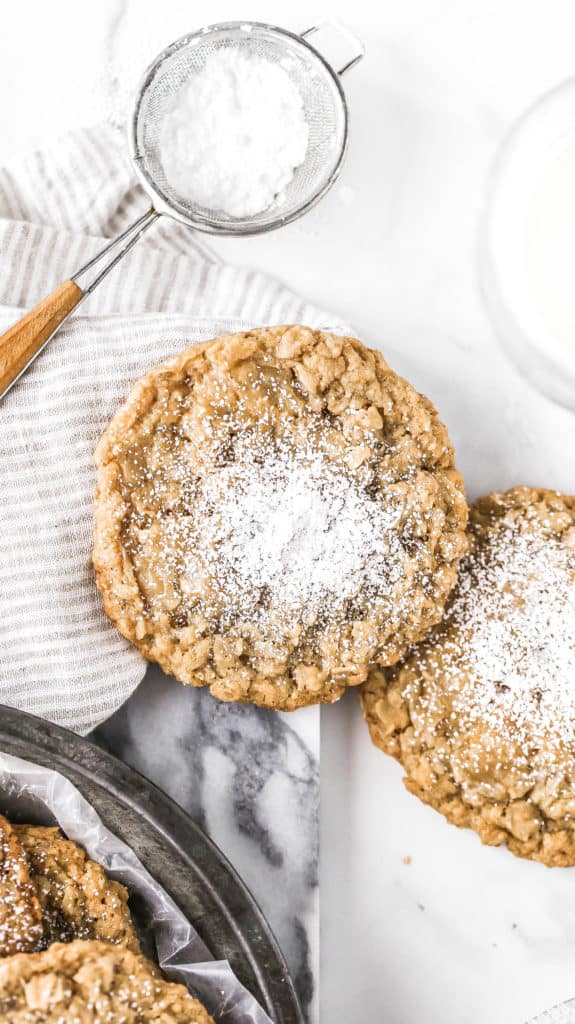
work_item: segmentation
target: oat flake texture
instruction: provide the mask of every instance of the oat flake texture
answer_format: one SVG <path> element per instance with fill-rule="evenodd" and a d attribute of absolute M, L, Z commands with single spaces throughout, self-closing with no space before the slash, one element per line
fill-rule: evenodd
<path fill-rule="evenodd" d="M 139 381 L 97 448 L 98 478 L 94 563 L 106 610 L 123 634 L 184 683 L 209 686 L 215 696 L 286 709 L 337 699 L 345 687 L 364 681 L 371 661 L 391 664 L 439 619 L 465 545 L 466 502 L 447 435 L 431 404 L 388 368 L 382 356 L 354 340 L 296 325 L 225 336 L 182 353 Z"/>
<path fill-rule="evenodd" d="M 25 851 L 20 843 L 14 828 L 6 818 L 0 815 L 0 958 L 24 952 L 33 952 L 42 947 L 43 935 L 42 910 L 35 885 L 30 873 Z"/>
<path fill-rule="evenodd" d="M 374 671 L 364 692 L 364 707 L 374 742 L 401 761 L 407 772 L 406 786 L 456 824 L 474 827 L 486 843 L 506 843 L 513 852 L 552 864 L 575 864 L 575 829 L 572 817 L 575 801 L 575 499 L 544 490 L 516 488 L 504 495 L 490 495 L 472 505 L 469 531 L 472 550 L 461 563 L 458 581 L 449 601 L 444 620 L 423 644 L 413 649 L 402 664 L 384 672 Z"/>
<path fill-rule="evenodd" d="M 0 1019 L 11 1024 L 77 1024 L 176 1024 L 214 1024 L 213 1019 L 199 1002 L 181 985 L 166 981 L 146 959 L 122 947 L 103 942 L 78 940 L 67 944 L 54 943 L 45 951 L 34 954 L 20 954 L 0 961 Z"/>
<path fill-rule="evenodd" d="M 124 886 L 110 878 L 99 864 L 89 858 L 81 846 L 65 837 L 58 828 L 15 824 L 13 829 L 27 860 L 31 879 L 36 889 L 42 912 L 43 941 L 40 949 L 56 942 L 69 942 L 75 939 L 95 939 L 123 945 L 135 953 L 140 953 L 140 947 L 128 905 L 128 893 Z"/>

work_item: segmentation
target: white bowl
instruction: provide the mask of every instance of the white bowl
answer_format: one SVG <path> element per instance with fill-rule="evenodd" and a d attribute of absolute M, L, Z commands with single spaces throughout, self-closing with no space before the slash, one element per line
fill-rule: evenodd
<path fill-rule="evenodd" d="M 543 97 L 518 122 L 505 140 L 490 175 L 480 234 L 480 270 L 482 290 L 490 317 L 501 342 L 519 370 L 536 388 L 560 404 L 575 411 L 575 79 L 571 79 Z"/>

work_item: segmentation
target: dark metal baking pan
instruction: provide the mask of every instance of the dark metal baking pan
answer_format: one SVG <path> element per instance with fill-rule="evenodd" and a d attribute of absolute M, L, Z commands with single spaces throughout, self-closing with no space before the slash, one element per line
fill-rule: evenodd
<path fill-rule="evenodd" d="M 109 829 L 131 846 L 147 869 L 172 897 L 196 929 L 216 959 L 227 959 L 242 982 L 259 1001 L 275 1024 L 303 1024 L 303 1016 L 283 957 L 269 926 L 253 897 L 223 854 L 180 807 L 136 771 L 83 738 L 43 720 L 0 705 L 0 750 L 59 771 L 73 783 L 93 806 Z"/>

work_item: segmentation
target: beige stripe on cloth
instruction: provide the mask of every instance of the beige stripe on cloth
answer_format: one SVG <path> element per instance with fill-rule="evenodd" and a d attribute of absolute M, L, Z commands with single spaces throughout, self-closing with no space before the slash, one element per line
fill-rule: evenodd
<path fill-rule="evenodd" d="M 144 675 L 145 664 L 139 653 L 118 635 L 103 614 L 91 567 L 92 497 L 95 481 L 92 452 L 105 425 L 127 393 L 131 382 L 152 366 L 191 343 L 256 324 L 298 322 L 327 326 L 335 321 L 265 275 L 225 265 L 189 229 L 163 218 L 72 318 L 20 382 L 0 404 L 0 702 L 43 716 L 84 734 L 110 715 L 131 693 Z M 146 209 L 147 199 L 132 179 L 122 140 L 112 128 L 99 126 L 69 135 L 48 149 L 0 170 L 0 329 L 5 329 L 24 309 L 34 304 L 99 250 L 102 245 Z"/>

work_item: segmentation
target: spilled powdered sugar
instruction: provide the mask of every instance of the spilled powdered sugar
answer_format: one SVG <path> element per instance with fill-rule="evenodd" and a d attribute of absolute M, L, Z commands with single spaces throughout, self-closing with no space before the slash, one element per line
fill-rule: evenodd
<path fill-rule="evenodd" d="M 491 733 L 491 739 L 484 735 L 486 746 L 510 742 L 517 745 L 520 771 L 552 758 L 558 747 L 575 746 L 575 551 L 535 520 L 503 526 L 483 541 L 462 563 L 455 597 L 445 618 L 445 633 L 438 647 L 441 660 L 441 684 L 451 699 L 459 733 L 484 725 Z M 424 645 L 420 659 L 421 666 L 435 659 L 433 646 Z M 429 703 L 433 711 L 434 699 L 432 690 Z"/>
<path fill-rule="evenodd" d="M 331 459 L 317 440 L 295 446 L 279 439 L 257 439 L 248 433 L 236 437 L 232 460 L 211 466 L 198 481 L 189 515 L 164 518 L 162 529 L 162 549 L 169 562 L 180 556 L 183 562 L 181 586 L 192 600 L 204 592 L 206 577 L 224 594 L 223 620 L 251 619 L 264 627 L 268 618 L 279 613 L 308 625 L 318 619 L 341 619 L 354 596 L 376 600 L 390 593 L 403 571 L 403 553 L 397 527 L 402 509 L 369 494 L 373 472 L 366 466 L 353 471 Z"/>

